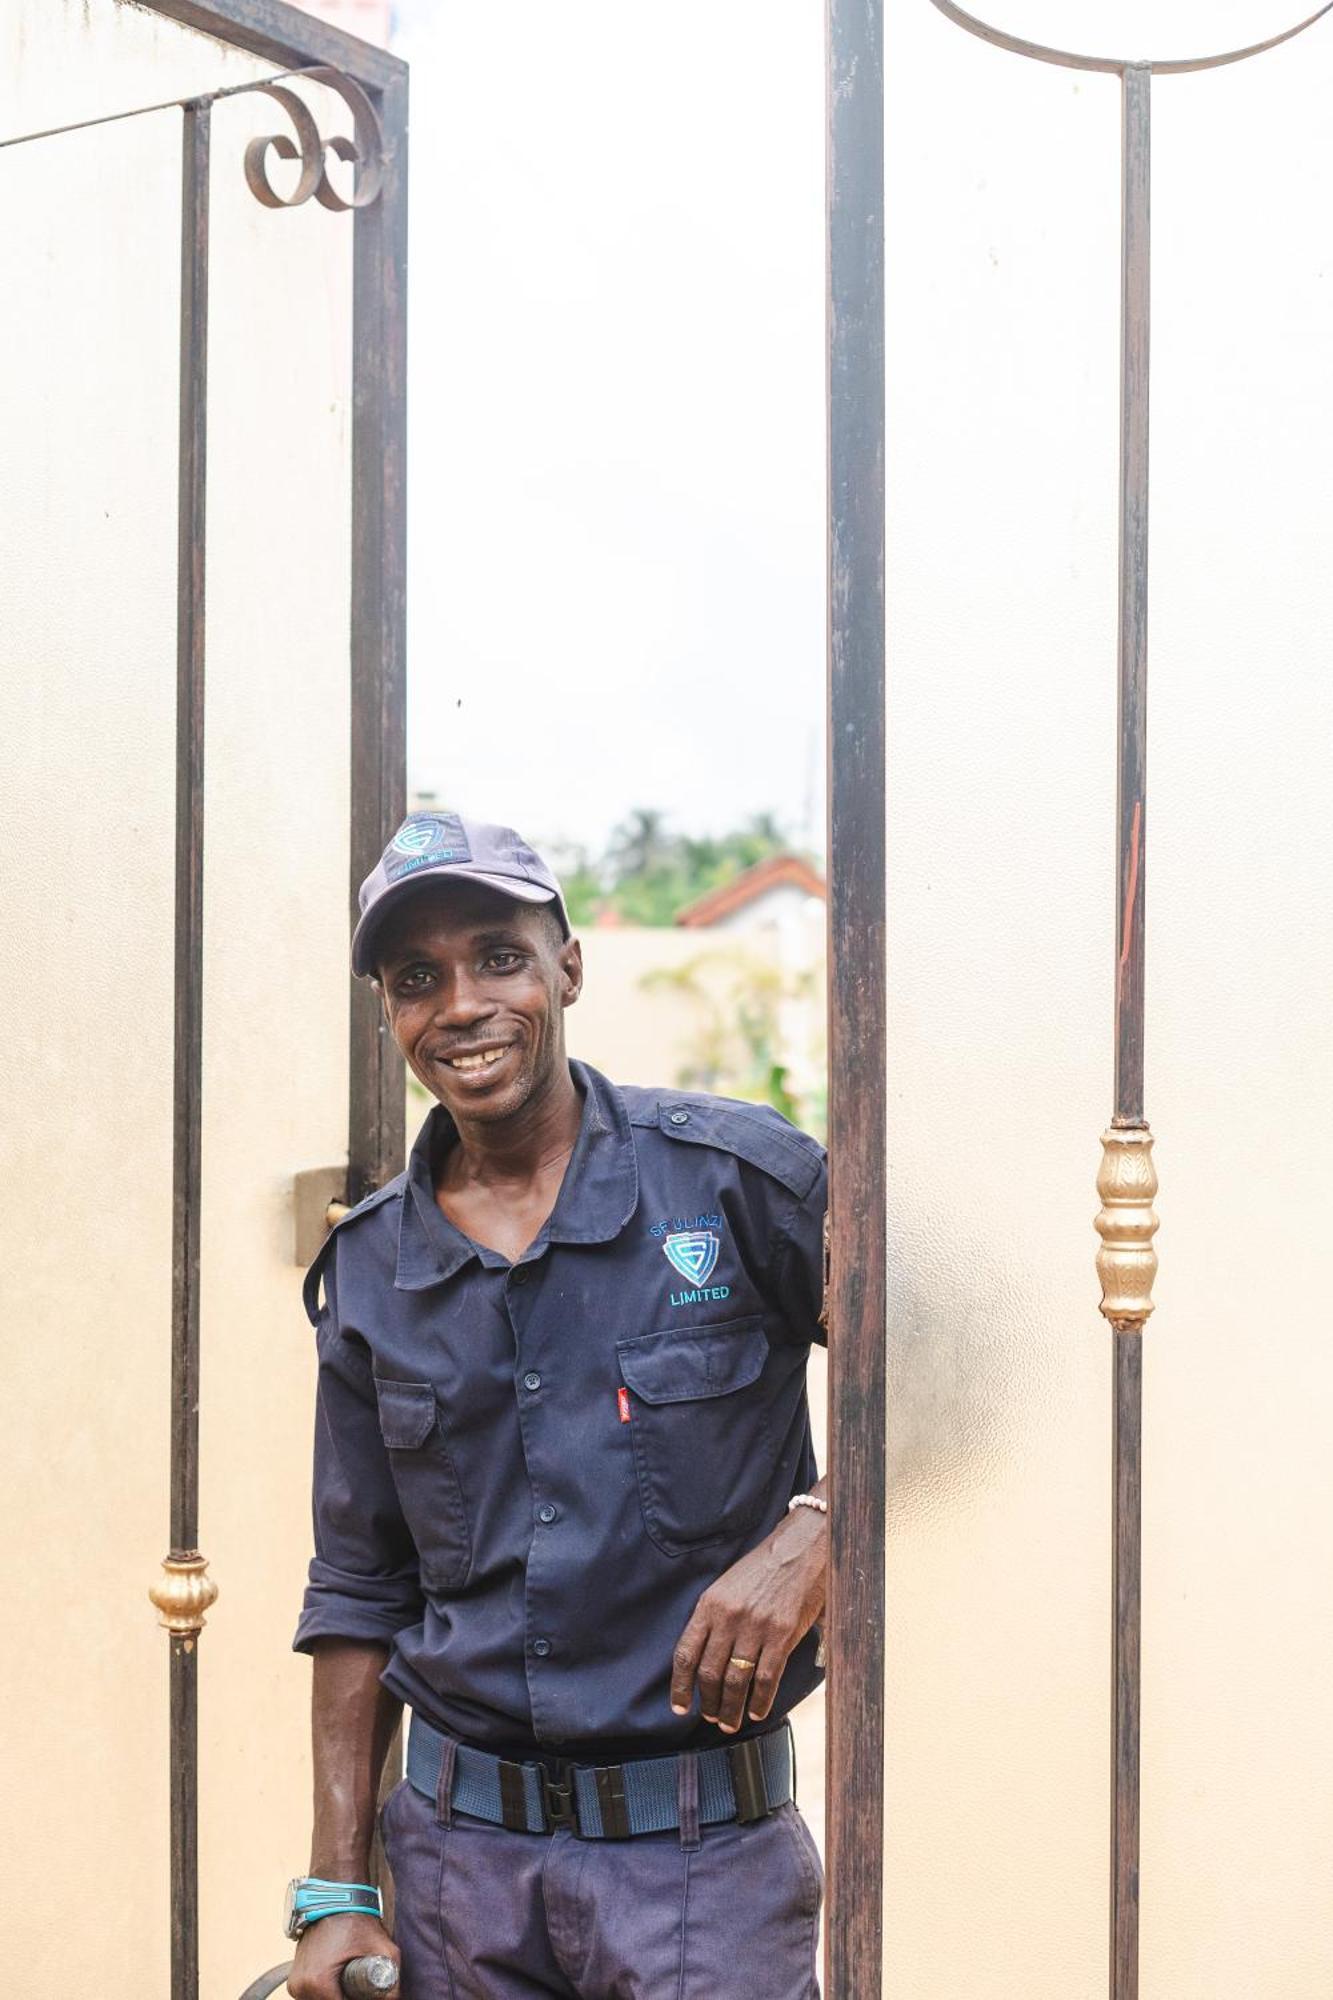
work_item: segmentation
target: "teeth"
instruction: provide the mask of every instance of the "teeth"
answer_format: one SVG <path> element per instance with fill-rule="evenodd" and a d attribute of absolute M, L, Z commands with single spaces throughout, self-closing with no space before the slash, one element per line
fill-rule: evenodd
<path fill-rule="evenodd" d="M 470 1055 L 449 1059 L 450 1066 L 458 1070 L 474 1070 L 484 1067 L 488 1067 L 500 1059 L 504 1052 L 502 1048 Z"/>

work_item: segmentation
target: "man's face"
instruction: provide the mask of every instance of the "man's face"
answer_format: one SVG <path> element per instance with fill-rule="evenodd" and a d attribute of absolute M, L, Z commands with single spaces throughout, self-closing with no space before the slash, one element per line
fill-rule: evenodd
<path fill-rule="evenodd" d="M 496 1122 L 512 1117 L 557 1077 L 565 1061 L 563 1009 L 577 999 L 583 979 L 578 942 L 562 940 L 551 906 L 519 903 L 481 885 L 459 883 L 425 885 L 386 920 L 377 953 L 377 976 L 391 1033 L 414 1074 L 457 1120 Z"/>

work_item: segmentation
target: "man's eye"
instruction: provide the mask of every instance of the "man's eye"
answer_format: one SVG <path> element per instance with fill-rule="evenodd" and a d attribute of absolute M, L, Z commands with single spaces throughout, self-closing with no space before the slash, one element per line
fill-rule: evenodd
<path fill-rule="evenodd" d="M 412 994 L 422 991 L 429 982 L 430 975 L 425 968 L 419 968 L 401 976 L 396 983 L 396 990 L 401 994 Z"/>
<path fill-rule="evenodd" d="M 500 951 L 490 955 L 487 961 L 488 966 L 502 972 L 512 970 L 521 963 L 522 954 L 516 951 Z"/>

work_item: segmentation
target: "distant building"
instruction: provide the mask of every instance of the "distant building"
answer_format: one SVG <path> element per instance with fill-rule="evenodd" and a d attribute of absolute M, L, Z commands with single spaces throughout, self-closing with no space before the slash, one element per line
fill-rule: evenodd
<path fill-rule="evenodd" d="M 802 856 L 786 852 L 763 859 L 717 889 L 711 890 L 677 912 L 675 924 L 686 929 L 775 930 L 786 937 L 798 934 L 807 938 L 815 927 L 822 928 L 821 910 L 827 899 L 826 882 L 812 864 Z"/>

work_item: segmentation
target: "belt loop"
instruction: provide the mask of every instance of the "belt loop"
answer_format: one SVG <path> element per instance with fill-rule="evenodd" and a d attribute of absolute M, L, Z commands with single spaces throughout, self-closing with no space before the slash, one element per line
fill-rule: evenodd
<path fill-rule="evenodd" d="M 458 1745 L 453 1738 L 441 1736 L 441 1761 L 435 1801 L 435 1811 L 436 1823 L 444 1829 L 452 1826 L 452 1787 L 455 1770 Z"/>
<path fill-rule="evenodd" d="M 682 1751 L 678 1760 L 678 1804 L 680 1844 L 687 1851 L 697 1850 L 701 1844 L 700 1825 L 698 1755 L 692 1751 Z"/>

